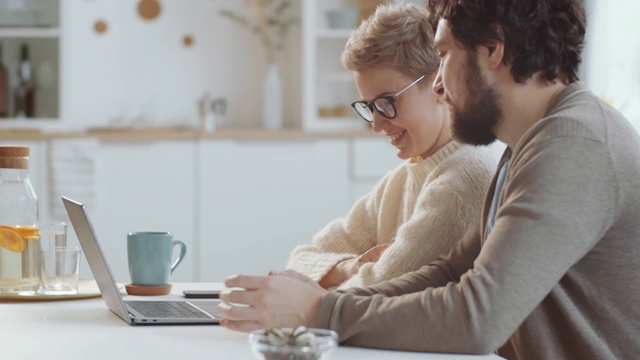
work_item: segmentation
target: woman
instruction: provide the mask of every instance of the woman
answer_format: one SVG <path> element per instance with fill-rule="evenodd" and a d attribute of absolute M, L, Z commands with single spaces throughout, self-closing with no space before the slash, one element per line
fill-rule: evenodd
<path fill-rule="evenodd" d="M 288 267 L 311 277 L 325 288 L 371 285 L 417 269 L 449 251 L 470 227 L 478 223 L 484 194 L 495 171 L 502 148 L 475 147 L 463 145 L 452 138 L 449 109 L 442 99 L 433 93 L 431 86 L 439 66 L 439 59 L 433 47 L 433 36 L 426 11 L 413 5 L 389 5 L 379 7 L 374 15 L 360 25 L 349 39 L 342 57 L 343 65 L 354 73 L 355 83 L 362 100 L 354 102 L 352 106 L 363 119 L 370 122 L 374 131 L 386 135 L 400 158 L 407 160 L 382 178 L 371 192 L 357 201 L 346 218 L 334 220 L 313 238 L 312 244 L 299 246 L 293 251 Z"/>

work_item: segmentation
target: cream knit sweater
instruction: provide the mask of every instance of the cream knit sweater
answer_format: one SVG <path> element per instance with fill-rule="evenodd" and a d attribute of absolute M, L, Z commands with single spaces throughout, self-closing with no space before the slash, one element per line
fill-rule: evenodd
<path fill-rule="evenodd" d="M 413 271 L 447 253 L 470 227 L 479 221 L 484 196 L 494 173 L 504 146 L 474 147 L 451 141 L 431 156 L 417 163 L 406 161 L 389 173 L 374 187 L 373 191 L 359 199 L 346 217 L 332 221 L 313 238 L 312 244 L 298 246 L 293 251 L 287 267 L 307 275 L 318 281 L 340 261 L 362 254 L 376 245 L 392 243 L 376 263 L 368 263 L 360 267 L 359 273 L 339 286 L 339 288 L 371 285 Z"/>

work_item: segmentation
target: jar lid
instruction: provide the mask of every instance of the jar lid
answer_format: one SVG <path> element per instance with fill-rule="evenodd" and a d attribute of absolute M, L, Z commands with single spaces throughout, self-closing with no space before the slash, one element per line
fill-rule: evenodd
<path fill-rule="evenodd" d="M 30 149 L 29 147 L 21 146 L 0 146 L 0 157 L 28 157 L 30 154 Z"/>
<path fill-rule="evenodd" d="M 30 153 L 30 148 L 22 146 L 0 146 L 0 168 L 11 169 L 28 169 L 28 161 L 27 159 Z"/>

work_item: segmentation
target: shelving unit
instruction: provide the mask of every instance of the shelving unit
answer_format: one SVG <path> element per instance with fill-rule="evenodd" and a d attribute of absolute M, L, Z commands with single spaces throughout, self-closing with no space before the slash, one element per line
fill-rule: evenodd
<path fill-rule="evenodd" d="M 0 127 L 31 127 L 53 122 L 60 118 L 60 68 L 61 40 L 59 0 L 49 0 L 45 1 L 27 0 L 12 2 L 5 0 L 0 0 L 0 43 L 2 47 L 2 62 L 7 69 L 9 79 L 7 100 L 10 117 L 0 118 Z M 17 73 L 20 57 L 20 48 L 24 43 L 28 46 L 31 65 L 32 75 L 36 83 L 35 106 L 35 116 L 31 118 L 13 118 L 14 108 L 13 90 L 16 83 Z M 10 13 L 15 11 L 17 15 Z"/>
<path fill-rule="evenodd" d="M 0 38 L 57 38 L 60 36 L 60 32 L 58 28 L 27 27 L 24 28 L 20 27 L 18 28 L 0 28 Z"/>
<path fill-rule="evenodd" d="M 354 29 L 335 29 L 323 28 L 319 28 L 315 31 L 317 31 L 316 36 L 317 39 L 338 39 L 346 41 L 350 36 L 353 30 Z"/>
<path fill-rule="evenodd" d="M 342 66 L 341 55 L 345 45 L 356 25 L 357 17 L 357 11 L 354 0 L 302 0 L 303 42 L 303 129 L 311 131 L 340 130 L 349 130 L 366 128 L 366 123 L 357 117 L 350 104 L 360 98 L 353 82 L 353 74 Z M 344 11 L 344 18 L 354 20 L 330 27 L 328 19 L 329 12 L 339 13 Z"/>

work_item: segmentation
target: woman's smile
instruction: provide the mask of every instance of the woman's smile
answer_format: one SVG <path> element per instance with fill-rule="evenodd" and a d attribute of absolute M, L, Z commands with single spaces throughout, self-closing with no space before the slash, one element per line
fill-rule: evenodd
<path fill-rule="evenodd" d="M 390 140 L 390 142 L 393 146 L 397 146 L 400 143 L 407 131 L 406 130 L 402 130 L 402 131 L 391 134 L 386 133 Z"/>

